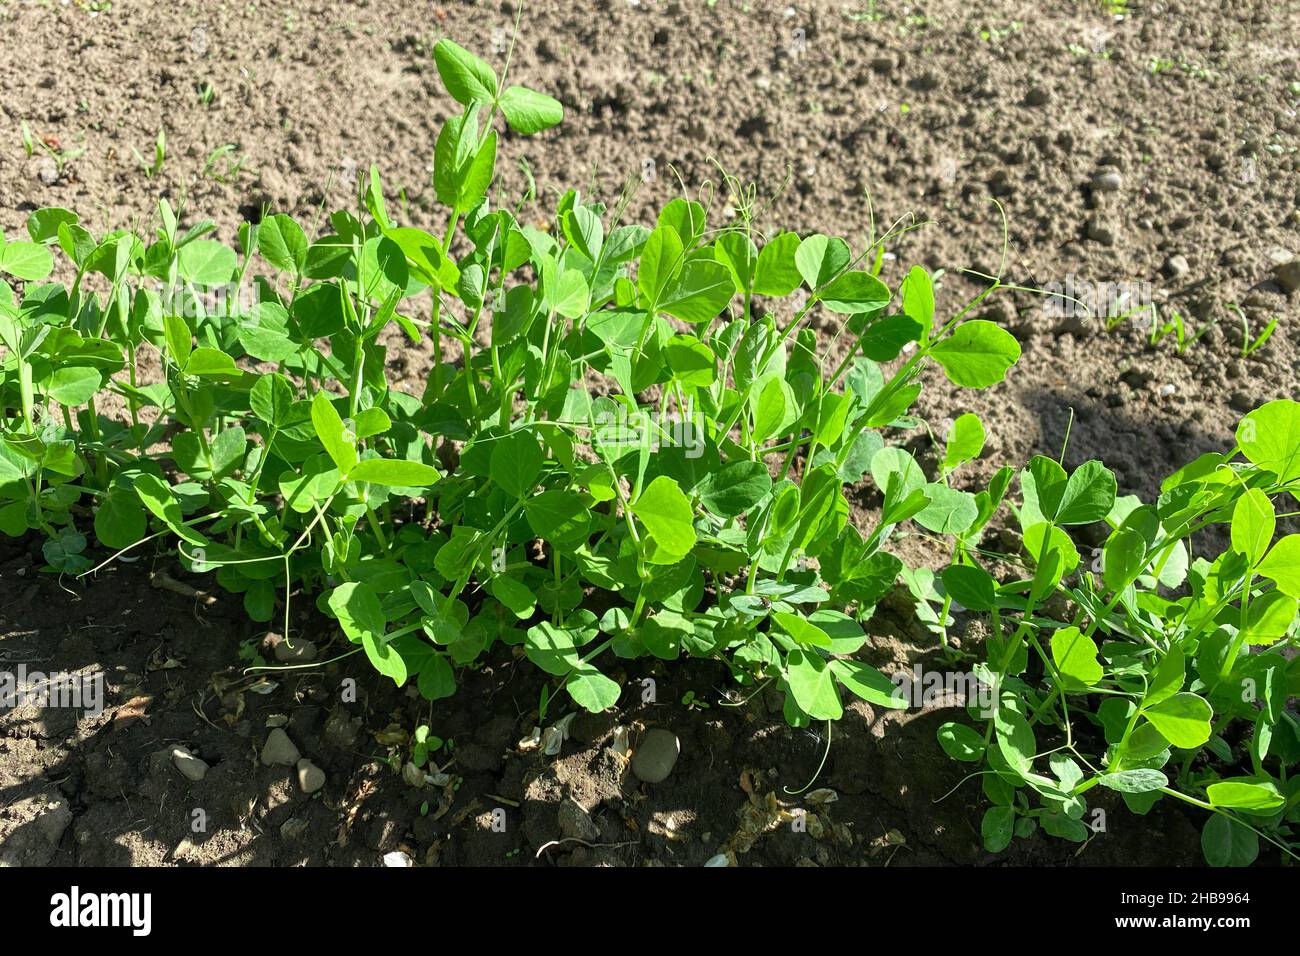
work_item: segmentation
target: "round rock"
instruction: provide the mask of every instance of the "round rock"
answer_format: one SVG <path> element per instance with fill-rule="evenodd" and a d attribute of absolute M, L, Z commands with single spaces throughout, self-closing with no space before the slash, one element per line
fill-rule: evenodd
<path fill-rule="evenodd" d="M 640 780 L 647 783 L 660 783 L 668 777 L 674 768 L 680 753 L 680 741 L 674 733 L 662 728 L 654 728 L 649 731 L 639 747 L 635 750 L 631 764 L 632 773 Z"/>
<path fill-rule="evenodd" d="M 326 781 L 326 776 L 323 770 L 312 763 L 309 759 L 304 758 L 297 761 L 296 767 L 299 785 L 304 793 L 311 794 L 321 789 Z"/>
<path fill-rule="evenodd" d="M 186 747 L 176 746 L 170 752 L 172 761 L 176 768 L 189 780 L 195 782 L 201 781 L 210 767 L 201 759 L 193 755 Z"/>

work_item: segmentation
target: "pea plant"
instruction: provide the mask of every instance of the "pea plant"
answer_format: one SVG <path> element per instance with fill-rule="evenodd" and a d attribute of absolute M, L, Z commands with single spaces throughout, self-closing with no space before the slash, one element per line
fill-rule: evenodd
<path fill-rule="evenodd" d="M 1213 865 L 1249 865 L 1265 840 L 1293 859 L 1300 848 L 1300 781 L 1290 770 L 1300 758 L 1300 728 L 1290 704 L 1300 684 L 1296 655 L 1300 585 L 1300 534 L 1278 534 L 1279 523 L 1295 517 L 1300 486 L 1300 404 L 1283 399 L 1265 404 L 1240 420 L 1233 451 L 1204 455 L 1167 478 L 1154 505 L 1116 494 L 1116 479 L 1099 461 L 1088 461 L 1069 474 L 1056 459 L 1036 457 L 1019 476 L 1024 499 L 1016 514 L 1023 537 L 1022 556 L 988 555 L 968 536 L 956 536 L 953 562 L 940 577 L 949 602 L 988 618 L 993 628 L 979 676 L 994 690 L 992 707 L 970 709 L 974 724 L 948 722 L 938 730 L 940 744 L 952 758 L 974 764 L 989 802 L 981 827 L 985 847 L 995 853 L 1040 828 L 1054 836 L 1083 843 L 1099 831 L 1087 806 L 1088 793 L 1098 787 L 1118 792 L 1130 811 L 1145 815 L 1158 800 L 1175 799 L 1207 811 L 1201 838 L 1205 859 Z M 1066 529 L 1104 520 L 1110 532 L 1091 559 L 1080 553 Z M 1014 572 L 1001 584 L 983 564 L 1011 559 Z"/>
<path fill-rule="evenodd" d="M 380 673 L 432 700 L 454 693 L 459 669 L 476 666 L 496 643 L 513 646 L 551 677 L 538 710 L 560 694 L 592 712 L 613 706 L 622 688 L 604 672 L 616 659 L 700 657 L 720 660 L 743 686 L 776 682 L 793 725 L 840 717 L 842 691 L 896 707 L 891 681 L 852 656 L 867 640 L 862 625 L 904 568 L 883 546 L 902 522 L 974 536 L 997 504 L 927 479 L 911 454 L 885 443 L 882 430 L 919 424 L 910 414 L 932 362 L 959 386 L 982 388 L 1000 381 L 1020 353 L 1014 338 L 987 320 L 937 319 L 931 277 L 915 267 L 894 295 L 880 279 L 884 236 L 858 250 L 829 235 L 759 234 L 749 204 L 719 228 L 709 207 L 685 196 L 668 202 L 651 226 L 622 221 L 625 211 L 564 193 L 549 224 L 538 229 L 492 199 L 500 122 L 516 135 L 536 135 L 563 119 L 557 100 L 498 78 L 491 65 L 445 39 L 433 50 L 439 75 L 457 107 L 437 136 L 432 187 L 448 215 L 442 235 L 394 222 L 374 167 L 351 208 L 334 212 L 318 235 L 282 212 L 240 226 L 236 248 L 212 238 L 211 222 L 183 229 L 175 209 L 160 202 L 156 236 L 120 230 L 95 239 L 68 209 L 39 209 L 28 219 L 29 238 L 0 245 L 0 320 L 5 418 L 0 457 L 0 529 L 10 536 L 41 533 L 49 572 L 91 574 L 92 540 L 112 558 L 150 542 L 194 574 L 209 574 L 259 622 L 280 621 L 289 640 L 295 595 L 312 599 Z M 386 375 L 390 349 L 430 349 L 433 366 L 420 387 L 402 391 Z M 881 495 L 880 521 L 865 536 L 850 521 L 846 488 L 869 478 Z M 840 331 L 828 350 L 809 327 L 815 315 L 832 318 Z M 56 251 L 66 257 L 70 283 L 49 282 Z M 142 374 L 155 354 L 162 374 Z"/>

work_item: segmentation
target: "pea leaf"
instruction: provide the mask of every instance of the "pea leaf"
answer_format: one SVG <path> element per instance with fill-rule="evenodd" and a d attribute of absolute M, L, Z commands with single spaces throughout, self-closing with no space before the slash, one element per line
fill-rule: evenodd
<path fill-rule="evenodd" d="M 507 122 L 515 131 L 524 135 L 531 135 L 557 125 L 563 120 L 563 106 L 559 101 L 549 96 L 521 86 L 509 86 L 500 98 L 500 105 Z"/>
<path fill-rule="evenodd" d="M 943 465 L 945 472 L 950 472 L 964 463 L 975 459 L 982 453 L 986 439 L 986 433 L 980 418 L 975 413 L 966 413 L 956 419 L 948 435 Z"/>
<path fill-rule="evenodd" d="M 697 541 L 693 523 L 693 511 L 688 500 L 675 480 L 666 476 L 658 476 L 646 487 L 631 507 L 632 512 L 645 526 L 662 553 L 655 558 L 656 563 L 674 563 L 691 550 Z"/>
<path fill-rule="evenodd" d="M 1189 692 L 1180 692 L 1152 707 L 1144 709 L 1143 713 L 1150 722 L 1172 746 L 1184 749 L 1198 748 L 1209 739 L 1211 728 L 1210 721 L 1214 713 L 1209 703 L 1199 696 Z"/>
<path fill-rule="evenodd" d="M 1008 369 L 1019 359 L 1021 352 L 1019 344 L 1010 333 L 988 320 L 971 320 L 960 325 L 948 336 L 930 347 L 930 354 L 941 365 L 952 382 L 962 387 L 984 388 L 1002 381 Z"/>
<path fill-rule="evenodd" d="M 1167 787 L 1169 782 L 1167 776 L 1159 770 L 1142 768 L 1103 774 L 1097 778 L 1100 785 L 1122 793 L 1146 793 L 1158 790 L 1163 787 Z"/>
<path fill-rule="evenodd" d="M 890 292 L 881 281 L 867 272 L 851 271 L 840 275 L 828 284 L 819 294 L 820 301 L 829 310 L 836 313 L 854 315 L 879 311 L 887 305 L 891 297 Z"/>
<path fill-rule="evenodd" d="M 621 689 L 619 685 L 590 664 L 580 664 L 565 683 L 565 687 L 574 701 L 590 713 L 598 713 L 612 707 L 617 702 Z"/>
<path fill-rule="evenodd" d="M 1105 672 L 1097 659 L 1098 648 L 1095 642 L 1076 627 L 1067 627 L 1053 633 L 1050 643 L 1052 656 L 1058 670 L 1064 678 L 1076 685 L 1090 686 L 1097 683 Z"/>
<path fill-rule="evenodd" d="M 1286 634 L 1296 617 L 1297 609 L 1300 604 L 1297 599 L 1278 591 L 1270 591 L 1250 601 L 1247 610 L 1246 626 L 1242 632 L 1246 643 L 1253 645 L 1265 645 L 1273 643 Z"/>
<path fill-rule="evenodd" d="M 1259 467 L 1276 475 L 1280 483 L 1286 483 L 1300 476 L 1300 404 L 1289 398 L 1269 402 L 1245 416 L 1239 424 L 1236 433 L 1237 440 L 1242 452 L 1248 460 Z"/>
<path fill-rule="evenodd" d="M 943 750 L 953 759 L 964 762 L 977 762 L 983 757 L 985 750 L 983 737 L 969 726 L 952 722 L 947 722 L 938 727 L 937 738 Z"/>
<path fill-rule="evenodd" d="M 494 442 L 490 458 L 490 477 L 506 492 L 516 498 L 521 498 L 531 493 L 540 477 L 544 462 L 542 450 L 536 438 L 527 430 L 516 430 Z"/>
<path fill-rule="evenodd" d="M 805 652 L 795 648 L 789 652 L 786 659 L 786 680 L 796 704 L 811 718 L 821 720 L 836 720 L 843 714 L 833 672 L 827 662 L 814 652 Z"/>
<path fill-rule="evenodd" d="M 1274 581 L 1281 592 L 1295 598 L 1300 598 L 1300 534 L 1291 534 L 1280 539 L 1259 564 L 1256 569 L 1259 574 Z"/>
<path fill-rule="evenodd" d="M 748 461 L 738 461 L 724 465 L 721 469 L 708 473 L 696 490 L 704 506 L 717 515 L 728 518 L 740 515 L 767 497 L 772 487 L 772 481 L 766 466 L 762 462 Z"/>
<path fill-rule="evenodd" d="M 354 435 L 345 428 L 344 424 L 327 395 L 319 391 L 313 399 L 311 407 L 311 417 L 316 434 L 342 475 L 346 477 L 357 463 L 357 453 Z"/>
<path fill-rule="evenodd" d="M 486 62 L 449 39 L 442 39 L 435 44 L 433 52 L 436 67 L 445 87 L 452 98 L 463 105 L 474 103 L 491 103 L 497 98 L 498 82 L 494 72 Z"/>
<path fill-rule="evenodd" d="M 859 698 L 877 706 L 894 709 L 906 709 L 908 703 L 901 695 L 898 686 L 888 677 L 875 668 L 862 662 L 846 659 L 837 659 L 830 662 L 831 670 L 843 685 Z"/>
<path fill-rule="evenodd" d="M 348 480 L 372 482 L 390 486 L 417 488 L 428 487 L 438 480 L 439 474 L 435 467 L 419 462 L 401 459 L 372 458 L 359 461 L 348 473 Z"/>
<path fill-rule="evenodd" d="M 53 258 L 48 248 L 40 243 L 22 241 L 4 242 L 0 235 L 0 272 L 4 272 L 24 281 L 38 281 L 47 277 L 53 269 Z"/>
<path fill-rule="evenodd" d="M 1256 833 L 1224 814 L 1213 812 L 1206 821 L 1201 834 L 1201 845 L 1207 864 L 1216 867 L 1243 867 L 1252 865 L 1258 857 L 1259 839 Z"/>
<path fill-rule="evenodd" d="M 1259 562 L 1268 550 L 1276 528 L 1276 513 L 1272 502 L 1264 492 L 1256 488 L 1247 488 L 1234 507 L 1231 522 L 1231 543 L 1233 550 L 1247 558 L 1253 565 Z"/>

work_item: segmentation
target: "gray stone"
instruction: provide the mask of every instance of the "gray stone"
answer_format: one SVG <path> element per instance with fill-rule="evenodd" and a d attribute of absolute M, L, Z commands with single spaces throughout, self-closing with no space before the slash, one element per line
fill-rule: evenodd
<path fill-rule="evenodd" d="M 203 780 L 209 768 L 205 761 L 195 756 L 186 748 L 182 746 L 174 746 L 170 752 L 171 760 L 177 770 L 190 781 L 195 782 Z"/>
<path fill-rule="evenodd" d="M 1118 192 L 1122 186 L 1122 177 L 1118 170 L 1109 167 L 1100 169 L 1092 176 L 1092 187 L 1094 191 L 1107 193 Z"/>
<path fill-rule="evenodd" d="M 261 752 L 261 762 L 267 766 L 294 766 L 301 757 L 300 751 L 282 728 L 275 728 L 269 733 L 265 744 Z"/>
<path fill-rule="evenodd" d="M 562 802 L 558 811 L 558 822 L 560 830 L 564 837 L 592 842 L 596 841 L 599 836 L 599 829 L 588 813 L 571 797 Z"/>
<path fill-rule="evenodd" d="M 309 759 L 304 758 L 296 761 L 298 784 L 304 793 L 311 794 L 321 789 L 326 781 L 326 776 L 323 770 L 312 763 Z"/>
<path fill-rule="evenodd" d="M 1162 270 L 1167 277 L 1176 279 L 1186 274 L 1190 271 L 1190 265 L 1186 257 L 1180 254 L 1175 254 L 1166 259 Z"/>
<path fill-rule="evenodd" d="M 680 753 L 680 741 L 674 733 L 662 728 L 654 728 L 647 733 L 644 739 L 634 752 L 631 764 L 632 773 L 640 780 L 649 783 L 659 783 L 666 779 L 674 768 Z"/>
<path fill-rule="evenodd" d="M 1300 259 L 1293 259 L 1286 262 L 1281 262 L 1274 265 L 1273 274 L 1279 285 L 1289 292 L 1293 292 L 1300 287 Z"/>
<path fill-rule="evenodd" d="M 1099 217 L 1095 216 L 1089 219 L 1087 226 L 1087 238 L 1106 246 L 1112 246 L 1116 243 L 1117 230 L 1113 224 Z"/>
<path fill-rule="evenodd" d="M 324 726 L 323 735 L 325 740 L 329 745 L 343 749 L 350 749 L 355 745 L 361 725 L 360 719 L 351 717 L 345 712 L 341 710 L 336 710 L 331 713 Z"/>

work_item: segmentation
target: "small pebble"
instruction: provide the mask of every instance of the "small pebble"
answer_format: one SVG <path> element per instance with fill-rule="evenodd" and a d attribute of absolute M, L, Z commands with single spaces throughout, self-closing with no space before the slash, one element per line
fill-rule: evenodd
<path fill-rule="evenodd" d="M 282 728 L 274 728 L 269 733 L 265 744 L 261 752 L 260 758 L 263 765 L 270 766 L 276 765 L 289 766 L 295 765 L 301 757 L 299 750 Z"/>

